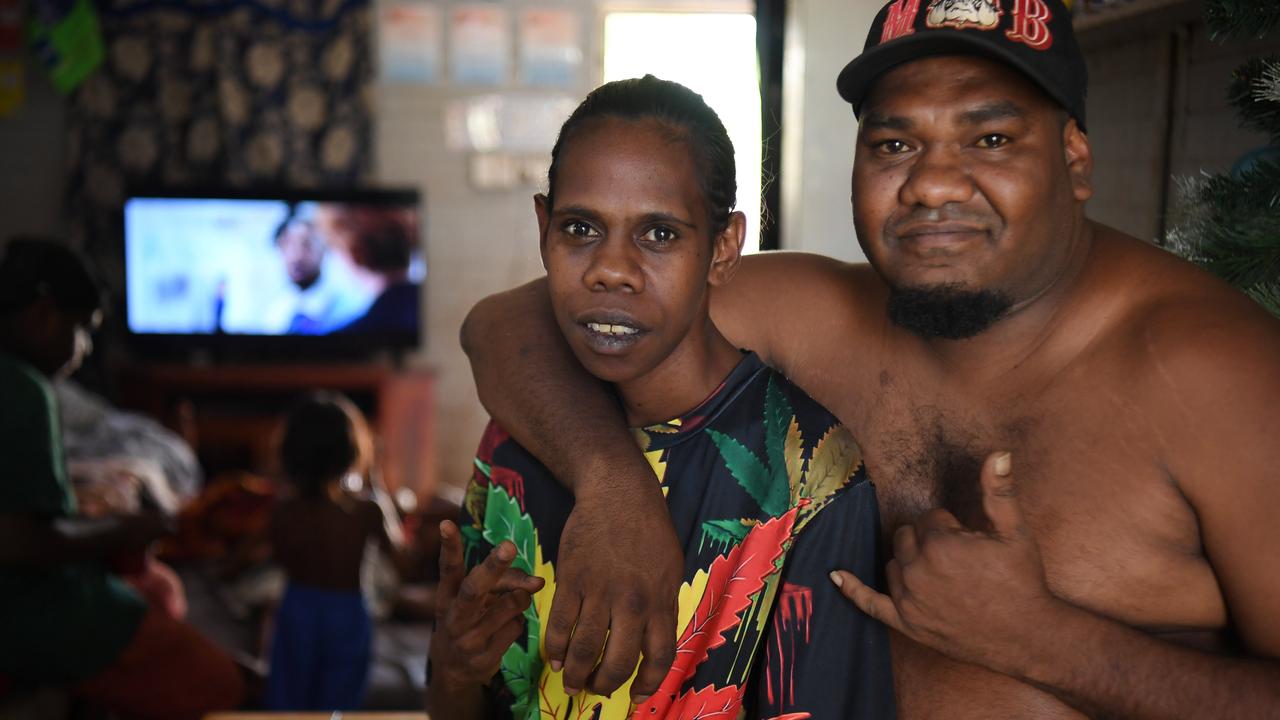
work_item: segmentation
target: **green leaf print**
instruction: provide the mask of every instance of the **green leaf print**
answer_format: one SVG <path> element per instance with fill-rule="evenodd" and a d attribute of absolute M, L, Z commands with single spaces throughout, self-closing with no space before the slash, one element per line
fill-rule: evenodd
<path fill-rule="evenodd" d="M 540 625 L 536 607 L 532 604 L 525 610 L 526 630 L 525 642 L 514 643 L 503 656 L 501 672 L 506 685 L 515 697 L 512 707 L 513 718 L 537 718 L 539 713 L 536 683 L 542 672 L 542 663 L 539 652 L 539 637 Z M 517 554 L 512 566 L 532 575 L 537 543 L 536 530 L 528 514 L 521 512 L 519 504 L 502 486 L 494 484 L 488 487 L 483 536 L 494 547 L 504 541 L 510 541 L 516 546 Z"/>
<path fill-rule="evenodd" d="M 512 566 L 531 574 L 536 540 L 536 533 L 530 517 L 521 511 L 518 501 L 510 495 L 504 487 L 495 484 L 488 486 L 488 498 L 486 503 L 483 538 L 495 547 L 505 540 L 509 540 L 516 546 L 517 554 Z"/>
<path fill-rule="evenodd" d="M 733 438 L 709 428 L 707 432 L 718 449 L 730 472 L 740 485 L 759 505 L 764 513 L 772 517 L 779 516 L 789 508 L 790 491 L 787 483 L 774 481 L 773 474 L 765 464 L 749 449 Z"/>
<path fill-rule="evenodd" d="M 724 551 L 741 542 L 756 523 L 747 523 L 741 520 L 726 519 L 705 521 L 702 526 L 702 536 L 700 540 L 699 552 L 708 541 L 714 546 L 719 546 Z"/>
<path fill-rule="evenodd" d="M 767 385 L 764 409 L 765 433 L 765 448 L 773 482 L 788 486 L 789 480 L 787 473 L 788 466 L 785 445 L 790 425 L 795 413 L 771 373 Z"/>
<path fill-rule="evenodd" d="M 483 544 L 483 535 L 479 529 L 471 525 L 464 525 L 459 528 L 463 544 L 464 556 L 469 567 L 481 563 L 487 550 Z"/>

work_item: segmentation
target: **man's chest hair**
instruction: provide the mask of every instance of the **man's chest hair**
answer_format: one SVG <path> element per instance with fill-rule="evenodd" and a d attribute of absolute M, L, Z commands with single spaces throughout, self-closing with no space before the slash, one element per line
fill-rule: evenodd
<path fill-rule="evenodd" d="M 1029 442 L 1039 422 L 1031 416 L 1005 416 L 995 422 L 988 413 L 927 405 L 913 405 L 893 403 L 883 408 L 861 440 L 865 452 L 868 475 L 876 485 L 881 504 L 883 526 L 888 534 L 897 526 L 913 521 L 921 512 L 936 507 L 945 508 L 971 529 L 987 529 L 989 524 L 983 511 L 980 475 L 984 460 L 991 453 L 1005 450 L 1016 451 L 1019 471 L 1029 470 L 1035 453 L 1030 452 Z"/>

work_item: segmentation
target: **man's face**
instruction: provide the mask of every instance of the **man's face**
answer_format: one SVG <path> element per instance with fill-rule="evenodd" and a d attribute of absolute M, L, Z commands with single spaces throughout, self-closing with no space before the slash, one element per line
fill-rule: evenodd
<path fill-rule="evenodd" d="M 1088 144 L 1083 134 L 1046 95 L 1015 70 L 991 61 L 969 56 L 940 56 L 913 61 L 883 74 L 863 104 L 853 175 L 853 211 L 859 241 L 871 263 L 895 292 L 917 291 L 986 292 L 1006 297 L 1014 307 L 1040 296 L 1067 268 L 1084 200 L 1090 196 Z"/>
<path fill-rule="evenodd" d="M 292 282 L 302 288 L 308 287 L 318 279 L 326 247 L 323 241 L 310 222 L 294 221 L 285 228 L 276 241 L 285 264 L 287 274 Z"/>
<path fill-rule="evenodd" d="M 708 215 L 698 181 L 697 170 L 686 143 L 655 121 L 594 120 L 573 134 L 562 151 L 552 209 L 541 195 L 536 200 L 543 258 L 557 322 L 576 356 L 590 373 L 609 382 L 624 382 L 641 378 L 664 363 L 681 361 L 680 345 L 698 322 L 707 322 L 707 284 L 718 280 L 717 262 L 729 250 L 711 239 Z"/>

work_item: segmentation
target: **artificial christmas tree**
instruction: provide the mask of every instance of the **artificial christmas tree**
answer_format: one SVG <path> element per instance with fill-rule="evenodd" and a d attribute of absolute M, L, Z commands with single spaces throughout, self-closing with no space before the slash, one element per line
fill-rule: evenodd
<path fill-rule="evenodd" d="M 1274 314 L 1280 317 L 1280 54 L 1250 60 L 1236 70 L 1227 94 L 1239 117 L 1241 126 L 1267 133 L 1271 144 L 1247 155 L 1227 174 L 1183 179 L 1179 181 L 1181 202 L 1174 212 L 1174 221 L 1165 244 L 1252 296 Z M 1214 38 L 1225 41 L 1247 36 L 1262 37 L 1280 27 L 1280 3 L 1275 0 L 1207 0 L 1206 21 Z"/>

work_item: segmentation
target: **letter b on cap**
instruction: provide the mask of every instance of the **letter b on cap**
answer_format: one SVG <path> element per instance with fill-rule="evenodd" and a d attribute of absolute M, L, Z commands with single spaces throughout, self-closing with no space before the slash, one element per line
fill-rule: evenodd
<path fill-rule="evenodd" d="M 1042 51 L 1047 50 L 1052 46 L 1053 38 L 1047 23 L 1052 19 L 1051 11 L 1043 0 L 1014 0 L 1012 13 L 1012 27 L 1005 33 L 1009 39 L 1024 44 L 1033 49 Z"/>

